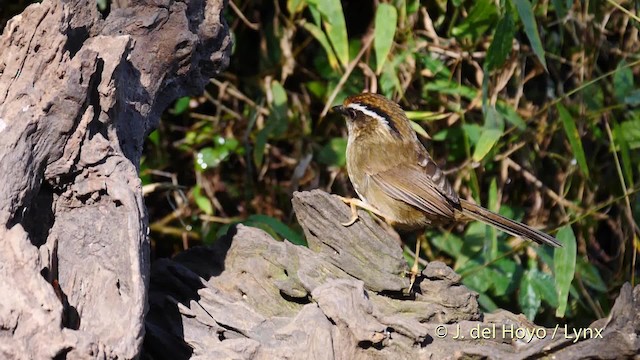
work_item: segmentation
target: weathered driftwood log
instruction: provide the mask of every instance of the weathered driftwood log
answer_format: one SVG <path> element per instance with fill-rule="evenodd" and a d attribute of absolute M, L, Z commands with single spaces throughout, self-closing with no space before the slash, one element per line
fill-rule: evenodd
<path fill-rule="evenodd" d="M 420 292 L 408 297 L 403 291 L 408 285 L 406 264 L 397 240 L 362 210 L 360 220 L 350 227 L 344 227 L 339 223 L 349 218 L 350 210 L 338 198 L 319 191 L 295 193 L 293 203 L 297 218 L 305 233 L 310 248 L 276 241 L 260 230 L 239 225 L 210 247 L 193 248 L 171 260 L 158 261 L 152 270 L 150 292 L 150 311 L 147 318 L 146 354 L 157 359 L 210 359 L 223 358 L 246 359 L 302 358 L 331 359 L 530 358 L 549 356 L 565 359 L 590 357 L 619 358 L 635 355 L 640 349 L 640 287 L 624 285 L 610 316 L 591 325 L 593 333 L 576 341 L 572 333 L 565 334 L 564 328 L 543 329 L 529 322 L 524 316 L 502 311 L 492 314 L 483 314 L 478 310 L 477 295 L 460 284 L 460 277 L 442 262 L 429 263 L 418 279 Z M 523 331 L 534 333 L 531 340 L 517 338 Z"/>
<path fill-rule="evenodd" d="M 137 170 L 145 137 L 158 124 L 159 116 L 169 103 L 179 96 L 201 92 L 205 83 L 228 62 L 230 39 L 227 27 L 222 17 L 223 0 L 200 0 L 120 1 L 103 20 L 94 0 L 46 0 L 30 6 L 20 15 L 9 21 L 0 39 L 0 232 L 0 358 L 42 359 L 63 356 L 71 358 L 132 358 L 139 353 L 143 339 L 149 264 L 146 215 Z"/>

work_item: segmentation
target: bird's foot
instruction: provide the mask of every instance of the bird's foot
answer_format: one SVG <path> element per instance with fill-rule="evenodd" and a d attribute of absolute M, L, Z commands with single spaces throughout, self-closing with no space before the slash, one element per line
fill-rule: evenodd
<path fill-rule="evenodd" d="M 358 199 L 353 198 L 349 198 L 338 196 L 344 203 L 350 206 L 351 210 L 351 216 L 350 220 L 344 223 L 340 223 L 344 226 L 347 227 L 353 224 L 357 221 L 359 217 L 357 211 L 357 207 L 368 211 L 384 219 L 387 218 L 375 208 L 368 204 Z"/>

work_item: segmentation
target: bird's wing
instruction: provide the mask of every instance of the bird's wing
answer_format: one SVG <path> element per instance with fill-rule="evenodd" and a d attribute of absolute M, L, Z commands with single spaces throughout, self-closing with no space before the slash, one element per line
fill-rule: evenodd
<path fill-rule="evenodd" d="M 369 174 L 370 178 L 384 193 L 393 198 L 407 203 L 427 213 L 453 219 L 454 214 L 455 204 L 445 195 L 439 191 L 437 186 L 423 168 L 417 165 L 407 165 L 403 166 L 394 167 L 385 171 L 373 174 Z"/>

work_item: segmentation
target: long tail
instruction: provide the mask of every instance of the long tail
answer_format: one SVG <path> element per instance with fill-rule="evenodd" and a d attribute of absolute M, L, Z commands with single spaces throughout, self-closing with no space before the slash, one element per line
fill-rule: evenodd
<path fill-rule="evenodd" d="M 477 220 L 494 227 L 511 235 L 531 240 L 540 244 L 546 244 L 555 247 L 563 247 L 554 237 L 532 228 L 524 224 L 514 221 L 492 212 L 482 207 L 462 199 L 460 199 L 461 206 L 463 215 L 475 220 Z"/>

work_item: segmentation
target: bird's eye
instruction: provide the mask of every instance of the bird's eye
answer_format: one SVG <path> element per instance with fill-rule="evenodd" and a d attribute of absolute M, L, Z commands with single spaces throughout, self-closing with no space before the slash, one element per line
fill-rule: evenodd
<path fill-rule="evenodd" d="M 348 107 L 346 113 L 349 118 L 352 119 L 352 120 L 356 118 L 357 114 L 356 110 L 349 108 Z"/>

